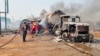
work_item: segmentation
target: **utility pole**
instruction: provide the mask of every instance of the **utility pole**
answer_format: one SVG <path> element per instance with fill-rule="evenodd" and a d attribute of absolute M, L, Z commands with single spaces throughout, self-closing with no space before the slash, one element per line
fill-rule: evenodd
<path fill-rule="evenodd" d="M 5 14 L 5 30 L 7 30 L 7 13 L 9 13 L 9 9 L 8 0 L 4 0 L 5 6 L 5 11 L 3 13 L 1 10 L 0 15 L 0 35 L 1 33 L 1 14 Z"/>
<path fill-rule="evenodd" d="M 1 12 L 0 14 L 0 36 L 1 34 Z"/>
<path fill-rule="evenodd" d="M 5 30 L 7 30 L 7 0 L 5 0 Z"/>

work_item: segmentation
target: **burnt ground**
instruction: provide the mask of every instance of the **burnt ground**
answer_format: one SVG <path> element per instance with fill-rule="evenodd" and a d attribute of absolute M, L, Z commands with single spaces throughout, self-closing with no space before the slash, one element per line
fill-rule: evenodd
<path fill-rule="evenodd" d="M 94 43 L 86 43 L 85 45 L 89 46 L 90 47 L 94 48 L 98 50 L 100 50 L 100 38 L 96 37 L 93 42 Z"/>
<path fill-rule="evenodd" d="M 53 39 L 54 36 L 50 35 L 45 35 L 32 38 L 28 36 L 27 37 L 27 42 L 22 42 L 22 36 L 18 35 L 17 37 L 8 44 L 5 46 L 1 48 L 0 49 L 0 56 L 91 56 L 91 55 L 84 53 L 81 52 L 65 44 L 66 43 L 68 42 L 62 43 L 64 42 L 54 42 Z M 85 51 L 93 55 L 94 56 L 100 56 L 100 49 L 99 51 L 100 47 L 100 41 L 99 39 L 95 39 L 95 42 L 93 43 L 84 43 L 86 44 L 82 43 L 67 43 L 69 44 L 76 48 L 81 49 L 84 51 Z M 9 40 L 15 35 L 13 34 L 9 35 L 5 35 L 4 37 L 0 37 L 0 46 L 5 43 Z"/>

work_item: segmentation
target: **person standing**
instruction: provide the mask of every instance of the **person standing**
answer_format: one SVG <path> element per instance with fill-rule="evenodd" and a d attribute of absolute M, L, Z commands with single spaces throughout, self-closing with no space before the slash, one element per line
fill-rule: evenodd
<path fill-rule="evenodd" d="M 31 36 L 32 38 L 38 35 L 39 27 L 38 23 L 35 21 L 33 21 L 30 33 L 31 33 Z"/>
<path fill-rule="evenodd" d="M 26 42 L 26 38 L 28 27 L 27 23 L 25 21 L 23 25 L 22 25 L 23 37 L 23 42 Z"/>
<path fill-rule="evenodd" d="M 34 35 L 35 34 L 33 34 L 35 29 L 34 26 L 34 21 L 35 20 L 31 21 L 31 25 L 29 26 L 31 26 L 30 33 L 30 37 L 32 37 L 33 39 Z"/>
<path fill-rule="evenodd" d="M 34 24 L 35 28 L 35 36 L 37 36 L 39 32 L 39 25 L 36 21 Z"/>

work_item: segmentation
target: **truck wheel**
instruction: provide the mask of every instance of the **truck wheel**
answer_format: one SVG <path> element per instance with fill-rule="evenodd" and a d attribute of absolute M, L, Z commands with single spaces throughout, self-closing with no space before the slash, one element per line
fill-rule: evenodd
<path fill-rule="evenodd" d="M 74 42 L 78 42 L 77 37 L 74 37 Z"/>
<path fill-rule="evenodd" d="M 77 39 L 77 42 L 82 42 L 83 40 L 81 36 L 79 36 L 75 39 Z"/>
<path fill-rule="evenodd" d="M 68 40 L 68 34 L 65 32 L 63 32 L 62 35 L 62 39 L 66 41 Z"/>
<path fill-rule="evenodd" d="M 89 34 L 89 42 L 92 43 L 93 43 L 93 34 Z"/>

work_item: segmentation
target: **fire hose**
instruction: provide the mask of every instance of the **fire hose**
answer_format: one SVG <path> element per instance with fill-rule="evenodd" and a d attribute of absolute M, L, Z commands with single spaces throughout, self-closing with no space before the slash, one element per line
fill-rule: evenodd
<path fill-rule="evenodd" d="M 20 31 L 19 29 L 17 32 L 9 41 L 2 45 L 0 47 L 1 48 L 9 43 L 17 36 Z"/>
<path fill-rule="evenodd" d="M 70 45 L 70 44 L 63 42 L 64 44 L 80 52 L 91 56 L 95 56 L 94 55 L 90 53 L 79 49 L 75 47 Z"/>

